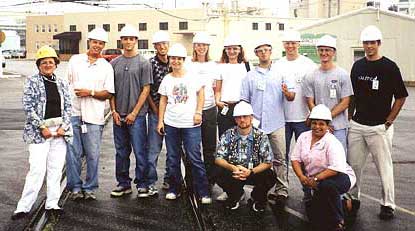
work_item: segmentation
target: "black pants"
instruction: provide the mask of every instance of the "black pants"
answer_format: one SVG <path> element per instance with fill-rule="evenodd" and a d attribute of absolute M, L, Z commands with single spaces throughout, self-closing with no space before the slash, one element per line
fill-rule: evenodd
<path fill-rule="evenodd" d="M 214 177 L 215 179 L 214 173 L 215 163 L 214 165 L 217 140 L 217 130 L 216 126 L 217 120 L 217 110 L 215 106 L 211 108 L 203 111 L 201 128 L 202 142 L 203 157 L 206 171 L 208 179 L 210 184 L 214 184 L 215 182 Z"/>
<path fill-rule="evenodd" d="M 276 179 L 274 172 L 270 168 L 264 171 L 256 174 L 252 174 L 247 180 L 243 181 L 232 178 L 232 172 L 226 169 L 222 168 L 218 168 L 218 172 L 217 183 L 228 195 L 229 199 L 236 201 L 241 197 L 244 192 L 243 189 L 244 185 L 253 185 L 254 187 L 251 196 L 254 201 L 262 202 L 266 202 L 267 198 L 267 194 L 270 189 L 274 186 Z"/>
<path fill-rule="evenodd" d="M 235 126 L 236 124 L 233 115 L 234 108 L 236 104 L 228 104 L 229 109 L 226 115 L 221 114 L 221 110 L 223 109 L 218 109 L 217 120 L 218 123 L 219 139 L 225 131 Z"/>

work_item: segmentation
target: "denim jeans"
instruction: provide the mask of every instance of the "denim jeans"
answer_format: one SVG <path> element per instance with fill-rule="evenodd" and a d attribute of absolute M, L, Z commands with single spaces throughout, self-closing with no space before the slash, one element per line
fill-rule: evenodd
<path fill-rule="evenodd" d="M 85 123 L 87 127 L 87 133 L 82 133 L 81 128 L 82 122 L 79 116 L 72 116 L 71 120 L 74 135 L 72 144 L 67 143 L 67 153 L 66 157 L 67 175 L 67 188 L 73 192 L 76 192 L 81 190 L 90 192 L 98 188 L 98 166 L 100 154 L 100 148 L 103 129 L 103 125 L 100 125 Z M 85 182 L 82 181 L 81 176 L 81 157 L 86 156 L 87 169 Z"/>
<path fill-rule="evenodd" d="M 203 111 L 201 130 L 202 140 L 203 158 L 208 179 L 210 184 L 215 184 L 215 156 L 217 141 L 217 128 L 216 124 L 217 118 L 217 110 L 215 106 L 211 108 Z"/>
<path fill-rule="evenodd" d="M 291 140 L 293 135 L 293 133 L 296 141 L 301 134 L 302 133 L 306 131 L 308 131 L 311 129 L 306 125 L 305 121 L 301 121 L 303 122 L 286 122 L 285 124 L 285 128 L 286 148 L 286 158 L 287 162 L 289 161 L 289 157 Z"/>
<path fill-rule="evenodd" d="M 199 197 L 203 197 L 208 196 L 208 181 L 204 164 L 201 158 L 200 146 L 201 140 L 201 127 L 183 128 L 178 128 L 167 125 L 165 125 L 167 154 L 168 162 L 168 166 L 170 177 L 169 181 L 170 185 L 169 192 L 177 194 L 180 193 L 182 178 L 180 165 L 181 161 L 181 154 L 182 142 L 188 160 L 191 165 L 194 191 L 196 192 Z"/>
<path fill-rule="evenodd" d="M 336 130 L 333 131 L 333 135 L 340 141 L 345 151 L 346 154 L 347 152 L 347 130 L 345 127 L 344 129 L 340 129 Z"/>
<path fill-rule="evenodd" d="M 332 230 L 336 225 L 344 220 L 343 205 L 341 199 L 341 194 L 346 193 L 349 189 L 351 185 L 348 175 L 343 173 L 339 173 L 336 175 L 325 179 L 318 183 L 317 188 L 314 193 L 311 203 L 311 211 L 309 219 L 311 220 L 312 224 L 317 226 L 320 228 L 317 230 Z"/>
<path fill-rule="evenodd" d="M 128 125 L 123 121 L 120 127 L 114 123 L 113 128 L 114 141 L 116 152 L 116 179 L 119 186 L 127 187 L 131 187 L 131 178 L 129 177 L 130 157 L 131 151 L 133 151 L 136 159 L 135 176 L 134 182 L 137 184 L 137 188 L 143 188 L 147 187 L 144 176 L 147 160 L 147 156 L 145 152 L 146 138 L 146 120 L 145 116 L 137 116 L 133 124 L 132 125 Z"/>
<path fill-rule="evenodd" d="M 159 135 L 157 132 L 158 116 L 151 111 L 149 111 L 147 115 L 148 121 L 148 128 L 146 150 L 146 154 L 148 155 L 147 160 L 147 164 L 145 172 L 146 172 L 145 176 L 147 185 L 153 185 L 158 180 L 157 171 L 157 164 L 159 155 L 162 149 L 163 140 L 164 136 Z M 167 163 L 164 178 L 164 182 L 168 182 L 168 174 Z M 167 162 L 167 157 L 166 160 Z"/>

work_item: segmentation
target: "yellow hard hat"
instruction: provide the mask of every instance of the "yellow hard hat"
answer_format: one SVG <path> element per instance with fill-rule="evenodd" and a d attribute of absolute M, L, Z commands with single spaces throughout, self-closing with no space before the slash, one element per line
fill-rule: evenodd
<path fill-rule="evenodd" d="M 58 57 L 55 50 L 49 46 L 45 45 L 38 49 L 38 51 L 36 53 L 36 60 L 42 59 L 45 58 L 58 58 Z"/>

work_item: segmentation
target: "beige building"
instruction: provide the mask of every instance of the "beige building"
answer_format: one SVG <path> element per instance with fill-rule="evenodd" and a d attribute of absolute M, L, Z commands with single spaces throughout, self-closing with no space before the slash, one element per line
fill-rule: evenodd
<path fill-rule="evenodd" d="M 328 18 L 343 14 L 355 10 L 365 7 L 367 0 L 354 0 L 350 1 L 338 0 L 290 0 L 290 16 L 294 17 L 313 18 Z"/>
<path fill-rule="evenodd" d="M 380 10 L 376 8 L 369 7 L 353 11 L 346 14 L 323 20 L 312 25 L 303 27 L 299 29 L 304 39 L 303 44 L 305 47 L 310 46 L 314 47 L 315 40 L 325 34 L 330 34 L 337 37 L 337 64 L 349 71 L 352 65 L 355 60 L 364 56 L 364 51 L 360 39 L 360 33 L 367 25 L 375 25 L 383 32 L 383 40 L 381 46 L 381 54 L 388 57 L 397 63 L 402 73 L 404 81 L 414 83 L 415 81 L 415 57 L 411 51 L 415 51 L 415 43 L 412 41 L 415 36 L 415 17 L 413 17 L 390 11 Z"/>

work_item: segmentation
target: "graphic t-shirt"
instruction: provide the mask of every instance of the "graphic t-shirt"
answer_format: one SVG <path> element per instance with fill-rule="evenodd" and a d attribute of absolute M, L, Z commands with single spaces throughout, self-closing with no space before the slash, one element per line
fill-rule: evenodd
<path fill-rule="evenodd" d="M 164 118 L 164 123 L 170 126 L 180 128 L 188 128 L 195 127 L 201 125 L 194 125 L 193 118 L 195 114 L 197 105 L 197 96 L 198 92 L 204 85 L 195 78 L 188 73 L 187 73 L 182 77 L 174 77 L 170 74 L 166 75 L 160 85 L 158 93 L 161 95 L 167 96 L 167 104 L 165 113 Z"/>

